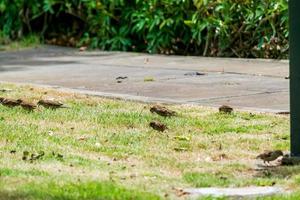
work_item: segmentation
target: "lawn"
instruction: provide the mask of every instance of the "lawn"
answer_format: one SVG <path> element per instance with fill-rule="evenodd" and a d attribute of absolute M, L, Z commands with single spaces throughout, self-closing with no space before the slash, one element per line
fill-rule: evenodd
<path fill-rule="evenodd" d="M 264 114 L 237 111 L 232 114 L 221 114 L 216 109 L 185 105 L 168 105 L 167 107 L 179 113 L 174 117 L 162 117 L 150 112 L 150 104 L 88 96 L 79 94 L 61 92 L 47 88 L 8 84 L 1 84 L 0 88 L 9 88 L 13 91 L 0 92 L 1 97 L 21 98 L 36 102 L 40 99 L 54 98 L 67 104 L 70 108 L 52 110 L 40 107 L 32 113 L 19 107 L 11 108 L 0 105 L 0 199 L 179 199 L 188 197 L 180 192 L 181 188 L 221 186 L 222 187 L 234 187 L 255 185 L 264 186 L 277 185 L 294 193 L 287 196 L 273 197 L 280 199 L 284 198 L 289 199 L 300 198 L 300 186 L 300 167 L 275 167 L 263 170 L 257 170 L 256 166 L 259 162 L 254 158 L 265 150 L 281 149 L 287 151 L 289 147 L 289 117 L 280 115 Z M 167 125 L 168 129 L 164 132 L 154 131 L 148 124 L 153 120 L 158 120 Z M 24 155 L 25 151 L 29 153 L 28 158 Z"/>

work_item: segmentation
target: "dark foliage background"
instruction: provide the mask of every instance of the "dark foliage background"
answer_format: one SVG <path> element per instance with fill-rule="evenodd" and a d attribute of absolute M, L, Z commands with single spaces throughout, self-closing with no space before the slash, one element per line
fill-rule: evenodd
<path fill-rule="evenodd" d="M 0 0 L 0 31 L 1 37 L 10 40 L 21 38 L 25 35 L 34 33 L 39 35 L 46 43 L 70 46 L 88 45 L 93 48 L 98 48 L 108 50 L 116 50 L 171 54 L 214 56 L 261 58 L 288 58 L 288 0 L 282 0 Z"/>

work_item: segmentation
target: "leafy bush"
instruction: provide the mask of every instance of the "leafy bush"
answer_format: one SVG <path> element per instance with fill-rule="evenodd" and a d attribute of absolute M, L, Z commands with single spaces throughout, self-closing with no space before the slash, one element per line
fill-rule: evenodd
<path fill-rule="evenodd" d="M 216 0 L 212 1 L 206 0 L 83 0 L 0 0 L 0 26 L 2 35 L 15 39 L 32 32 L 37 33 L 47 40 L 53 39 L 54 43 L 61 44 L 69 42 L 71 46 L 78 45 L 88 45 L 93 48 L 109 50 L 138 51 L 154 53 L 213 56 L 242 57 L 278 58 L 286 58 L 288 54 L 288 0 Z M 63 42 L 57 42 L 60 37 Z"/>

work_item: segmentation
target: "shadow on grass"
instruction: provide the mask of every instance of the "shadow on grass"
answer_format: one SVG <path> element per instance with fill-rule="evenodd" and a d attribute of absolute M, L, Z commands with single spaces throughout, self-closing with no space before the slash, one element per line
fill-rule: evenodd
<path fill-rule="evenodd" d="M 243 177 L 235 176 L 234 173 L 223 173 L 219 174 L 211 173 L 205 173 L 193 172 L 185 173 L 183 178 L 189 183 L 196 187 L 227 187 L 232 186 L 236 187 L 253 186 L 272 186 L 282 182 L 283 181 L 291 180 L 299 185 L 300 181 L 300 166 L 281 166 L 277 167 L 273 167 L 262 169 L 256 172 L 250 177 Z"/>
<path fill-rule="evenodd" d="M 281 166 L 266 168 L 258 172 L 255 177 L 266 178 L 270 178 L 285 179 L 289 179 L 300 174 L 300 167 L 299 165 L 297 166 Z"/>

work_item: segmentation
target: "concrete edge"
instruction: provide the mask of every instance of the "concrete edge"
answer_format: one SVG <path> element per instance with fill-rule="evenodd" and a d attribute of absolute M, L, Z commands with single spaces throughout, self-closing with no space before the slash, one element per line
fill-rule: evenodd
<path fill-rule="evenodd" d="M 255 58 L 244 58 L 218 57 L 212 57 L 196 56 L 190 55 L 192 56 L 187 56 L 194 59 L 209 59 L 228 60 L 233 60 L 240 61 L 253 62 L 257 61 L 262 62 L 270 62 L 285 63 L 289 63 L 289 59 L 273 59 Z M 97 53 L 97 52 L 101 53 L 105 52 L 106 53 L 117 53 L 115 54 L 121 53 L 125 53 L 134 55 L 139 56 L 153 56 L 170 57 L 188 57 L 184 55 L 175 55 L 157 54 L 153 54 L 141 52 L 131 52 L 125 51 L 127 52 L 121 51 L 110 51 L 92 50 L 88 50 L 85 52 L 93 52 Z M 74 47 L 75 52 L 79 52 L 76 47 L 75 49 Z M 72 49 L 74 48 L 69 48 Z M 47 46 L 49 46 L 48 44 Z"/>
<path fill-rule="evenodd" d="M 101 53 L 107 54 L 108 53 L 118 54 L 119 53 L 124 53 L 133 55 L 138 56 L 147 56 L 151 57 L 151 56 L 172 57 L 183 57 L 181 58 L 187 57 L 187 56 L 181 55 L 175 55 L 157 54 L 153 54 L 141 52 L 115 51 L 111 51 L 93 50 L 89 50 L 81 52 L 78 48 L 67 47 L 54 45 L 42 44 L 37 47 L 27 48 L 15 50 L 11 51 L 11 52 L 16 52 L 25 50 L 36 49 L 59 48 L 62 50 L 68 50 L 68 52 L 78 54 L 76 53 L 83 54 L 86 52 Z M 256 62 L 254 61 L 269 63 L 267 62 L 284 63 L 288 64 L 289 63 L 289 59 L 274 59 L 254 58 L 238 58 L 232 57 L 234 58 L 228 57 L 213 57 L 195 56 L 191 55 L 193 56 L 188 56 L 188 57 L 195 59 L 207 59 L 228 60 L 239 61 L 252 62 Z M 9 50 L 5 52 L 10 52 Z"/>
<path fill-rule="evenodd" d="M 168 98 L 158 98 L 142 96 L 138 96 L 125 94 L 113 93 L 102 92 L 89 90 L 80 89 L 64 87 L 60 86 L 43 84 L 38 84 L 23 82 L 14 82 L 0 81 L 0 83 L 8 84 L 12 84 L 25 86 L 25 85 L 43 88 L 53 89 L 58 91 L 70 93 L 76 93 L 80 94 L 111 99 L 115 99 L 122 100 L 138 102 L 152 104 L 157 103 L 169 105 L 176 105 L 193 106 L 197 106 L 205 108 L 217 109 L 217 108 L 222 105 L 207 105 L 195 102 L 188 102 L 180 101 Z M 277 114 L 283 112 L 283 113 L 288 111 L 284 110 L 270 109 L 266 109 L 251 107 L 235 107 L 234 109 L 238 111 L 245 112 L 259 113 L 266 114 Z"/>

